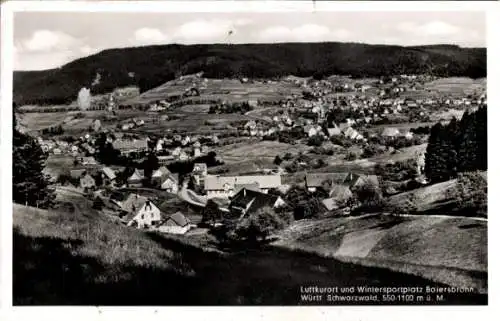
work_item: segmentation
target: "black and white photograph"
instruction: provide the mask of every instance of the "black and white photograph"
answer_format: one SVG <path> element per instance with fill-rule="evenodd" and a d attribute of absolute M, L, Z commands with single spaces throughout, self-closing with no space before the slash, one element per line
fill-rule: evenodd
<path fill-rule="evenodd" d="M 223 11 L 197 12 L 194 5 L 184 12 L 78 11 L 17 11 L 12 14 L 12 302 L 13 306 L 299 306 L 488 305 L 487 19 L 485 11 L 393 11 Z"/>

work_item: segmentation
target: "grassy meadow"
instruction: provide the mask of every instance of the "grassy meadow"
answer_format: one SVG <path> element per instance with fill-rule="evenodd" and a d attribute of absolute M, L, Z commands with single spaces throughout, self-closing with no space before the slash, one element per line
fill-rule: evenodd
<path fill-rule="evenodd" d="M 84 200 L 75 200 L 49 212 L 14 204 L 14 238 L 13 295 L 14 305 L 239 305 L 285 305 L 308 304 L 300 301 L 300 286 L 314 285 L 323 286 L 354 286 L 358 285 L 393 286 L 404 284 L 408 286 L 445 285 L 424 278 L 373 266 L 369 267 L 298 250 L 282 249 L 275 247 L 256 252 L 248 251 L 241 253 L 220 253 L 210 248 L 199 248 L 198 241 L 208 242 L 203 235 L 191 237 L 171 237 L 127 228 L 91 210 Z M 464 296 L 447 296 L 445 304 L 487 304 L 487 295 L 472 294 Z"/>

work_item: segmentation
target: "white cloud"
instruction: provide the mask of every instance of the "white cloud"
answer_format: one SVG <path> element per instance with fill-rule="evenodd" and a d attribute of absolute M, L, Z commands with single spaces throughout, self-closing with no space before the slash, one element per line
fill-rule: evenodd
<path fill-rule="evenodd" d="M 318 40 L 325 40 L 330 32 L 329 28 L 327 27 L 314 24 L 307 24 L 291 30 L 293 36 L 301 40 L 307 41 Z"/>
<path fill-rule="evenodd" d="M 99 52 L 101 50 L 100 48 L 96 48 L 86 45 L 79 47 L 79 51 L 84 55 L 88 55 L 86 56 L 92 55 Z"/>
<path fill-rule="evenodd" d="M 397 28 L 401 31 L 411 33 L 416 36 L 422 37 L 437 36 L 449 36 L 454 35 L 460 32 L 460 28 L 456 26 L 440 21 L 433 21 L 425 24 L 420 25 L 410 22 L 406 22 L 399 24 Z"/>
<path fill-rule="evenodd" d="M 152 28 L 143 28 L 139 29 L 134 32 L 134 36 L 131 42 L 143 44 L 154 44 L 165 43 L 169 41 L 168 36 L 158 29 Z"/>
<path fill-rule="evenodd" d="M 34 52 L 45 52 L 55 50 L 64 50 L 69 48 L 76 43 L 78 43 L 78 39 L 59 31 L 43 30 L 38 30 L 32 33 L 30 38 L 23 41 L 22 46 L 24 50 Z"/>
<path fill-rule="evenodd" d="M 305 42 L 330 41 L 345 40 L 353 36 L 352 32 L 345 29 L 339 29 L 331 30 L 326 26 L 314 24 L 306 24 L 295 28 L 290 28 L 282 26 L 275 26 L 267 28 L 258 33 L 257 36 L 260 40 L 270 42 L 284 42 L 288 41 Z"/>
<path fill-rule="evenodd" d="M 285 41 L 289 40 L 292 34 L 291 30 L 288 28 L 281 26 L 273 26 L 275 27 L 270 27 L 265 29 L 258 34 L 259 38 L 264 41 Z"/>
<path fill-rule="evenodd" d="M 33 52 L 23 53 L 18 55 L 14 62 L 14 70 L 41 70 L 55 68 L 59 67 L 75 59 L 79 58 L 82 55 L 71 50 L 62 50 L 64 51 L 44 52 Z"/>
<path fill-rule="evenodd" d="M 173 42 L 192 43 L 219 42 L 224 40 L 228 36 L 228 32 L 234 29 L 234 22 L 227 20 L 197 20 L 189 22 L 182 25 L 173 32 Z"/>
<path fill-rule="evenodd" d="M 250 25 L 254 23 L 252 19 L 245 18 L 241 18 L 234 21 L 234 23 L 235 26 L 246 26 Z"/>
<path fill-rule="evenodd" d="M 428 23 L 421 26 L 418 30 L 425 35 L 429 35 L 430 36 L 434 35 L 439 36 L 452 35 L 458 33 L 461 29 L 453 25 L 440 21 L 434 21 Z"/>
<path fill-rule="evenodd" d="M 332 33 L 334 39 L 339 40 L 346 40 L 352 37 L 353 35 L 354 34 L 350 31 L 345 29 L 338 29 L 331 32 L 331 35 Z"/>

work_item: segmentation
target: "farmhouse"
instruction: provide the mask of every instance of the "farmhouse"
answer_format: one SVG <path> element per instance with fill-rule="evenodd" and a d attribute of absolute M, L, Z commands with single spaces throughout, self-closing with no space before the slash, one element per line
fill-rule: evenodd
<path fill-rule="evenodd" d="M 362 140 L 364 137 L 360 134 L 354 129 L 351 127 L 349 127 L 344 130 L 344 136 L 353 140 Z"/>
<path fill-rule="evenodd" d="M 184 234 L 190 230 L 191 226 L 191 221 L 185 216 L 181 212 L 177 212 L 173 214 L 167 219 L 163 222 L 161 224 L 157 229 L 159 232 L 173 234 Z"/>
<path fill-rule="evenodd" d="M 319 187 L 323 187 L 325 182 L 329 183 L 333 186 L 340 185 L 346 186 L 350 189 L 356 188 L 364 185 L 368 183 L 371 183 L 378 186 L 378 180 L 376 175 L 360 175 L 353 173 L 349 173 L 341 172 L 339 173 L 308 173 L 305 178 L 305 182 L 307 189 L 311 192 L 315 192 Z M 337 187 L 332 187 L 332 190 L 330 191 L 330 195 L 336 196 L 349 194 L 345 190 Z"/>
<path fill-rule="evenodd" d="M 174 194 L 178 192 L 178 187 L 179 189 L 178 182 L 178 174 L 173 174 L 171 173 L 165 176 L 161 184 L 161 189 L 165 190 L 170 193 Z"/>
<path fill-rule="evenodd" d="M 254 213 L 258 210 L 264 207 L 268 207 L 275 208 L 286 205 L 281 197 L 275 195 L 271 195 L 250 189 L 244 188 L 234 195 L 231 201 L 229 208 L 232 215 L 241 218 L 246 215 L 250 215 Z"/>
<path fill-rule="evenodd" d="M 80 187 L 85 190 L 88 189 L 95 187 L 96 183 L 93 177 L 87 173 L 81 177 L 80 178 Z"/>
<path fill-rule="evenodd" d="M 396 128 L 390 127 L 388 127 L 383 130 L 382 135 L 384 137 L 396 137 L 400 135 L 400 131 Z"/>
<path fill-rule="evenodd" d="M 141 228 L 148 228 L 157 225 L 161 222 L 161 213 L 157 206 L 152 202 L 148 199 L 142 196 L 135 194 L 130 194 L 128 198 L 123 202 L 122 209 L 129 214 L 121 219 L 129 226 Z"/>
<path fill-rule="evenodd" d="M 154 171 L 151 176 L 153 184 L 159 186 L 170 173 L 170 172 L 165 166 L 161 166 L 161 167 Z"/>
<path fill-rule="evenodd" d="M 131 176 L 127 179 L 128 186 L 139 187 L 142 185 L 142 181 L 144 178 L 144 170 L 135 169 Z"/>
<path fill-rule="evenodd" d="M 168 156 L 157 156 L 159 165 L 166 165 L 171 162 L 175 160 L 175 157 L 171 155 L 166 155 Z"/>
<path fill-rule="evenodd" d="M 192 174 L 196 185 L 200 185 L 204 184 L 204 180 L 208 173 L 208 171 L 206 163 L 195 163 L 193 169 Z"/>
<path fill-rule="evenodd" d="M 112 144 L 114 149 L 119 150 L 122 155 L 127 155 L 133 152 L 143 152 L 147 150 L 148 148 L 148 144 L 146 139 L 136 140 L 123 140 L 119 139 L 121 140 L 115 140 Z"/>
<path fill-rule="evenodd" d="M 281 184 L 281 175 L 260 175 L 238 176 L 217 176 L 207 175 L 205 179 L 204 187 L 208 198 L 220 197 L 225 198 L 233 196 L 237 185 L 252 184 L 257 184 L 261 192 L 267 193 L 271 188 L 278 188 Z"/>
<path fill-rule="evenodd" d="M 97 163 L 94 157 L 82 157 L 81 160 L 82 165 L 96 165 Z"/>
<path fill-rule="evenodd" d="M 103 167 L 101 170 L 103 178 L 103 183 L 106 185 L 110 185 L 114 183 L 116 178 L 116 174 L 115 173 L 111 168 L 107 167 Z"/>

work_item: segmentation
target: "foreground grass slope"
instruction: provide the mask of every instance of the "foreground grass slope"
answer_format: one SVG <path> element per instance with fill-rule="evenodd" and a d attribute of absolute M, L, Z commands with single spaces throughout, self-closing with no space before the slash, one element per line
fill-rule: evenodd
<path fill-rule="evenodd" d="M 398 217 L 382 215 L 365 215 L 367 216 L 344 218 L 328 218 L 323 220 L 298 222 L 282 233 L 280 241 L 274 243 L 279 246 L 310 251 L 349 262 L 354 262 L 368 266 L 376 266 L 421 276 L 436 281 L 459 287 L 473 287 L 483 292 L 487 292 L 487 221 L 465 218 L 423 216 L 419 217 Z"/>
<path fill-rule="evenodd" d="M 321 286 L 350 286 L 363 285 L 386 286 L 413 286 L 444 285 L 423 278 L 374 267 L 367 267 L 307 253 L 272 248 L 257 252 L 225 254 L 204 250 L 188 245 L 185 240 L 176 240 L 125 228 L 89 210 L 83 201 L 48 212 L 14 204 L 14 277 L 14 305 L 185 305 L 244 304 L 291 305 L 300 304 L 300 286 L 316 285 Z M 474 294 L 465 296 L 447 296 L 445 304 L 458 304 L 487 303 L 487 296 Z"/>
<path fill-rule="evenodd" d="M 431 73 L 441 77 L 458 76 L 477 78 L 486 76 L 486 48 L 461 48 L 457 46 L 433 46 L 411 47 L 349 43 L 279 43 L 277 44 L 238 44 L 232 45 L 222 44 L 200 45 L 164 45 L 106 50 L 94 55 L 76 60 L 59 68 L 43 71 L 22 71 L 14 73 L 14 101 L 19 105 L 33 104 L 50 105 L 64 104 L 75 100 L 77 94 L 82 86 L 90 86 L 97 73 L 101 75 L 101 82 L 92 88 L 93 95 L 111 91 L 117 87 L 137 85 L 143 92 L 158 86 L 181 75 L 204 71 L 207 78 L 242 77 L 264 77 L 269 78 L 289 75 L 322 77 L 335 74 L 365 77 L 399 74 L 414 74 Z"/>

